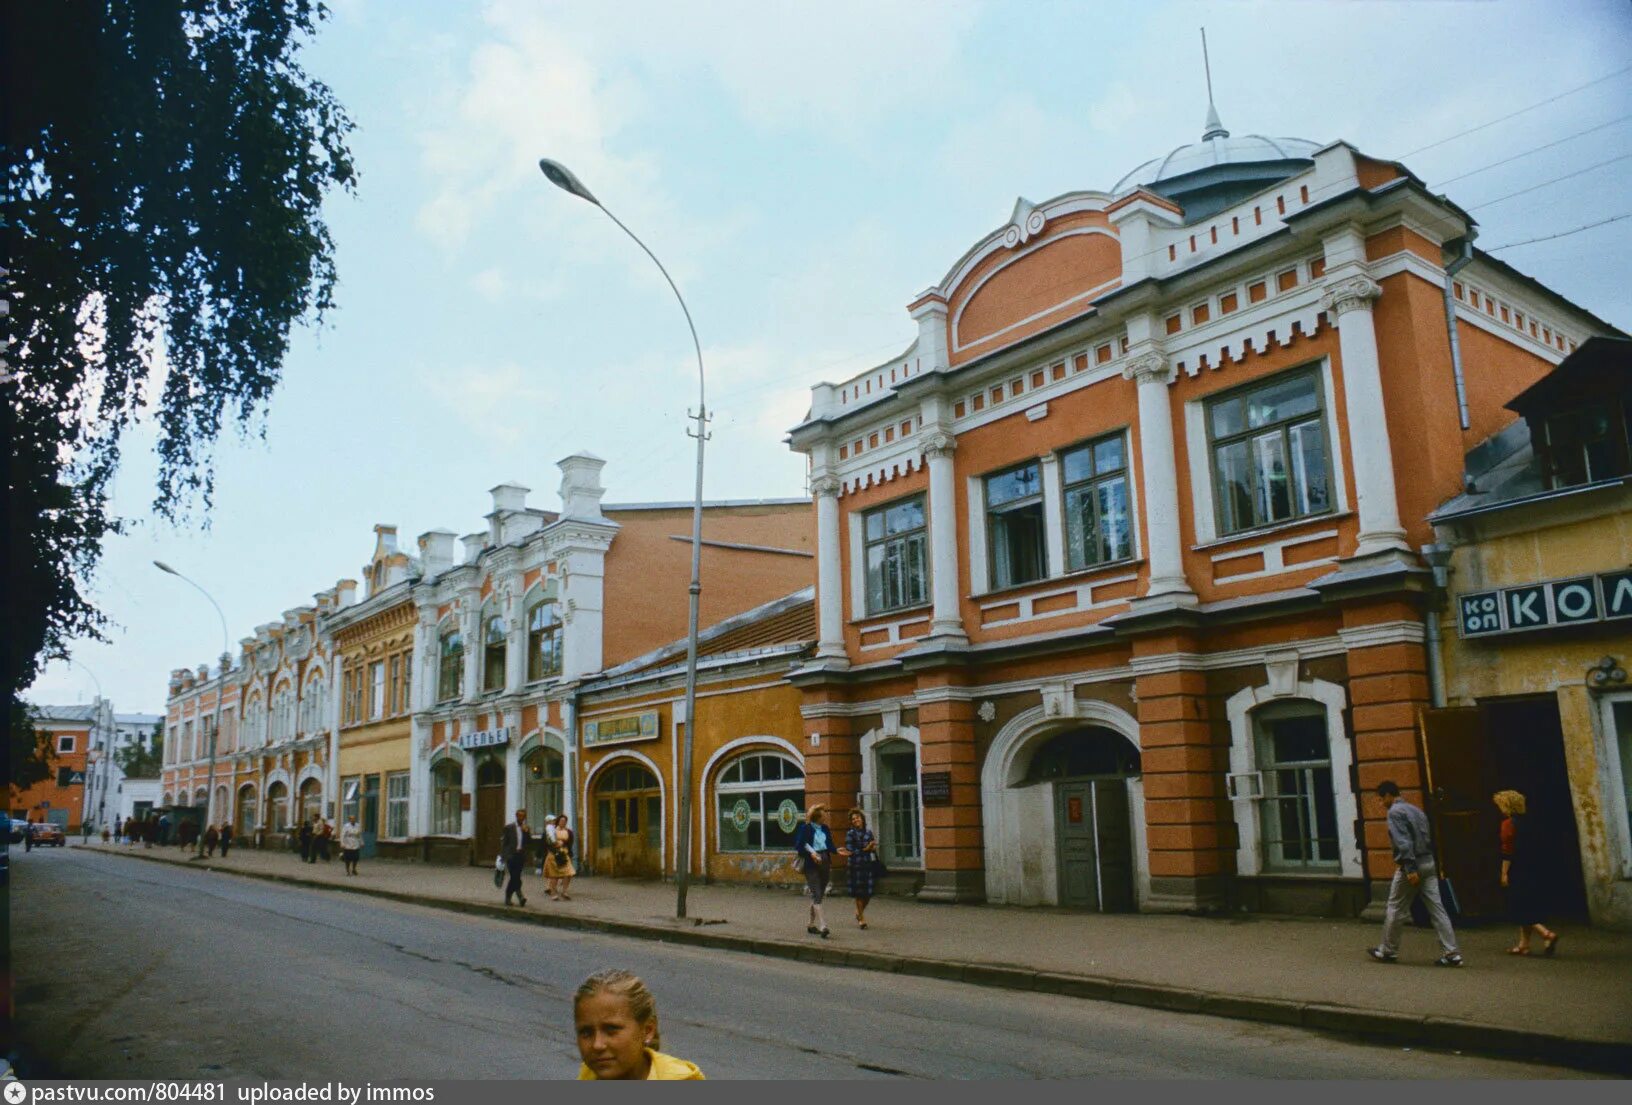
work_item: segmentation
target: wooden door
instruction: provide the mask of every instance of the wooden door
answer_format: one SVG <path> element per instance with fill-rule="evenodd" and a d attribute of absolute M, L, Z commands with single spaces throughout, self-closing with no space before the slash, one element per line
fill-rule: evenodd
<path fill-rule="evenodd" d="M 1058 857 L 1059 905 L 1098 910 L 1100 901 L 1094 835 L 1093 782 L 1063 782 L 1056 784 L 1056 836 Z"/>
<path fill-rule="evenodd" d="M 597 868 L 614 876 L 639 877 L 659 877 L 662 872 L 662 804 L 657 777 L 639 765 L 626 763 L 610 769 L 596 787 L 596 838 L 594 844 Z"/>
<path fill-rule="evenodd" d="M 1474 707 L 1423 710 L 1419 715 L 1427 778 L 1427 811 L 1432 821 L 1441 874 L 1450 877 L 1463 914 L 1471 918 L 1496 917 L 1504 910 L 1499 881 L 1498 815 L 1490 799 L 1495 788 L 1491 785 L 1488 742 L 1480 709 Z"/>
<path fill-rule="evenodd" d="M 1104 912 L 1133 912 L 1136 907 L 1132 832 L 1128 785 L 1124 779 L 1101 779 L 1094 782 L 1094 816 L 1096 835 L 1096 861 L 1099 878 L 1099 908 Z"/>

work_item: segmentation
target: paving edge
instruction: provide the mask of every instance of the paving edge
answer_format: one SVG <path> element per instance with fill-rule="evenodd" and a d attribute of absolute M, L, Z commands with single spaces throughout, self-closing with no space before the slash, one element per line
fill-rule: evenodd
<path fill-rule="evenodd" d="M 1044 993 L 1177 1012 L 1288 1026 L 1374 1041 L 1473 1053 L 1497 1058 L 1527 1060 L 1625 1075 L 1632 1074 L 1632 1044 L 1528 1031 L 1446 1017 L 1406 1014 L 1337 1004 L 1210 992 L 1119 978 L 1040 971 L 1020 966 L 954 961 L 841 948 L 833 945 L 745 936 L 699 928 L 686 929 L 600 917 L 544 912 L 519 912 L 503 906 L 283 875 L 71 844 L 73 849 L 311 889 L 362 895 L 406 904 L 601 935 L 616 935 L 886 973 L 897 973 L 1013 991 Z"/>

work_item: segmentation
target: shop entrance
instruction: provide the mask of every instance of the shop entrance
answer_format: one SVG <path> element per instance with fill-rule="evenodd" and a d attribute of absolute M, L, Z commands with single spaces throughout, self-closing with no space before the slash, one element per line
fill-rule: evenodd
<path fill-rule="evenodd" d="M 608 769 L 595 787 L 596 822 L 595 859 L 597 870 L 614 876 L 659 877 L 662 871 L 662 803 L 658 780 L 649 770 L 639 764 L 623 763 Z"/>
<path fill-rule="evenodd" d="M 505 769 L 502 760 L 488 757 L 477 766 L 476 777 L 475 862 L 484 866 L 500 853 L 504 826 L 508 820 L 505 809 L 506 802 Z"/>
<path fill-rule="evenodd" d="M 1504 897 L 1500 887 L 1499 829 L 1501 816 L 1490 799 L 1497 790 L 1512 789 L 1525 794 L 1528 812 L 1525 826 L 1535 839 L 1537 852 L 1550 858 L 1545 870 L 1533 874 L 1544 880 L 1542 888 L 1551 916 L 1564 920 L 1586 920 L 1587 908 L 1579 845 L 1556 698 L 1550 696 L 1488 699 L 1473 707 L 1425 711 L 1423 721 L 1423 740 L 1430 790 L 1430 808 L 1443 870 L 1452 880 L 1465 917 L 1492 922 L 1504 919 Z"/>
<path fill-rule="evenodd" d="M 1130 912 L 1136 909 L 1133 837 L 1127 780 L 1140 774 L 1139 752 L 1125 737 L 1105 727 L 1069 731 L 1047 741 L 1032 758 L 1027 781 L 1053 784 L 1060 905 L 1104 912 Z"/>

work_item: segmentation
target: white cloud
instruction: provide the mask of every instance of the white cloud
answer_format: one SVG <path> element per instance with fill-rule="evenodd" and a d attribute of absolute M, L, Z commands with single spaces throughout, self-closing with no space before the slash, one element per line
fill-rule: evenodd
<path fill-rule="evenodd" d="M 510 361 L 484 366 L 467 365 L 449 369 L 425 369 L 419 375 L 421 385 L 433 402 L 453 416 L 464 429 L 486 441 L 509 445 L 518 443 L 535 424 L 528 420 L 547 408 L 552 391 L 542 383 L 543 375 Z"/>

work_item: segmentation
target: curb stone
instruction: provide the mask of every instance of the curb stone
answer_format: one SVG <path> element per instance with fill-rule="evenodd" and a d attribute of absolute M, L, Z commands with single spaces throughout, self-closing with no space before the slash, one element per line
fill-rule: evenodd
<path fill-rule="evenodd" d="M 565 914 L 517 911 L 503 906 L 245 870 L 208 863 L 184 862 L 138 853 L 129 854 L 76 844 L 74 849 L 324 891 L 356 894 L 406 904 L 555 928 L 720 949 L 868 971 L 903 974 L 1021 992 L 1034 992 L 1261 1023 L 1269 1023 L 1405 1045 L 1452 1050 L 1512 1060 L 1527 1060 L 1627 1075 L 1632 1073 L 1632 1043 L 1571 1037 L 1481 1024 L 1448 1017 L 1414 1015 L 1333 1004 L 1224 994 L 1093 976 L 1033 971 L 1016 967 L 919 958 L 786 941 Z"/>

